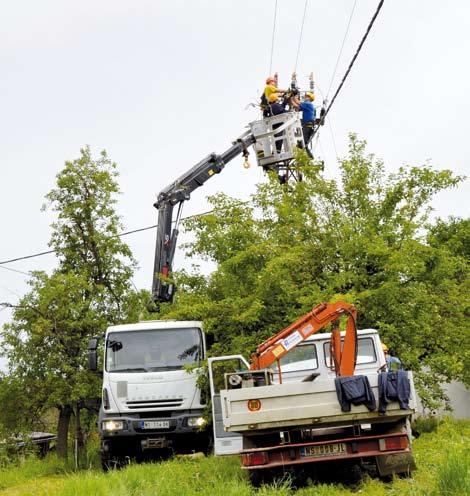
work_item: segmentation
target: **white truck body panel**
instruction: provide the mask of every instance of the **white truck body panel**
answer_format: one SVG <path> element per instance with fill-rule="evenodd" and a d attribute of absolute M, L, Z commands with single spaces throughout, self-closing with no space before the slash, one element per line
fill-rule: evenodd
<path fill-rule="evenodd" d="M 200 407 L 196 398 L 196 384 L 197 376 L 196 372 L 189 373 L 185 370 L 175 370 L 177 371 L 134 373 L 113 373 L 107 374 L 102 383 L 109 390 L 110 407 L 106 413 L 133 413 L 143 410 L 147 411 L 156 410 L 187 410 L 196 407 Z M 135 402 L 139 402 L 137 408 Z"/>
<path fill-rule="evenodd" d="M 339 404 L 333 379 L 328 378 L 324 380 L 316 379 L 312 382 L 286 383 L 276 385 L 221 391 L 221 398 L 224 428 L 228 431 L 235 431 L 239 432 L 263 429 L 305 425 L 316 425 L 329 426 L 339 423 L 343 424 L 358 421 L 368 422 L 372 418 L 377 418 L 379 414 L 376 410 L 371 412 L 363 405 L 351 405 L 351 412 L 343 412 Z M 416 400 L 413 393 L 409 410 L 401 410 L 397 401 L 389 403 L 383 420 L 393 417 L 403 417 L 414 412 L 416 405 Z M 367 375 L 378 405 L 378 374 Z M 249 411 L 247 406 L 248 400 L 257 399 L 262 403 L 259 411 Z"/>
<path fill-rule="evenodd" d="M 294 350 L 308 351 L 302 346 L 310 346 L 314 353 L 300 360 L 281 362 L 282 384 L 279 384 L 279 374 L 276 366 L 272 367 L 274 374 L 274 384 L 268 386 L 248 387 L 237 389 L 220 389 L 220 408 L 219 423 L 222 422 L 225 433 L 239 433 L 241 446 L 242 434 L 267 429 L 276 429 L 295 426 L 323 427 L 351 425 L 355 423 L 384 422 L 397 418 L 404 418 L 414 413 L 416 406 L 416 395 L 411 371 L 409 375 L 411 386 L 411 396 L 408 410 L 401 410 L 397 401 L 388 404 L 385 415 L 380 415 L 377 410 L 370 412 L 365 405 L 351 405 L 351 412 L 343 412 L 337 396 L 334 380 L 336 376 L 330 365 L 328 356 L 330 337 L 330 333 L 314 334 L 285 357 L 289 357 Z M 358 357 L 355 374 L 367 376 L 378 405 L 378 369 L 386 364 L 378 332 L 373 329 L 358 330 Z M 249 411 L 248 400 L 258 399 L 261 403 L 261 408 L 257 411 Z M 301 382 L 312 373 L 320 374 L 312 382 Z M 212 390 L 214 380 L 211 362 L 209 367 Z M 220 362 L 234 357 L 217 357 Z M 218 433 L 214 431 L 216 448 Z M 223 454 L 215 449 L 215 454 Z"/>

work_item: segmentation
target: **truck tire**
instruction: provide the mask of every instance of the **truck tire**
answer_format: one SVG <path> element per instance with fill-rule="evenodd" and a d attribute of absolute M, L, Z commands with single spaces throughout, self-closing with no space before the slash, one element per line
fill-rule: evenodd
<path fill-rule="evenodd" d="M 255 470 L 248 470 L 248 474 L 250 482 L 253 487 L 258 488 L 263 485 L 267 485 L 271 484 L 275 482 L 281 482 L 286 480 L 286 474 L 283 470 L 275 469 L 257 469 Z"/>
<path fill-rule="evenodd" d="M 110 470 L 123 468 L 128 465 L 129 465 L 130 459 L 129 457 L 125 457 L 119 456 L 108 451 L 106 452 L 102 451 L 100 452 L 101 466 L 103 471 L 106 472 Z"/>
<path fill-rule="evenodd" d="M 266 472 L 266 470 L 262 470 L 258 469 L 259 470 L 248 470 L 248 472 L 249 480 L 252 486 L 256 488 L 260 488 L 263 484 L 267 482 L 265 479 L 266 479 L 264 472 Z"/>
<path fill-rule="evenodd" d="M 214 454 L 214 442 L 213 437 L 214 436 L 210 435 L 208 437 L 207 443 L 203 451 L 206 457 Z"/>

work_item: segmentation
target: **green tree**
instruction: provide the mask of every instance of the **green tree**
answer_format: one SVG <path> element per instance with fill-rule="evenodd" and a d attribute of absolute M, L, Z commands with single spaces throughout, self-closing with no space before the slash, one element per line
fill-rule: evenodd
<path fill-rule="evenodd" d="M 439 385 L 440 381 L 463 377 L 463 363 L 460 351 L 461 337 L 466 333 L 464 313 L 469 303 L 469 265 L 446 249 L 426 243 L 426 227 L 434 194 L 455 186 L 463 179 L 448 170 L 435 170 L 429 165 L 401 167 L 396 173 L 388 174 L 381 160 L 365 152 L 366 143 L 352 135 L 348 155 L 340 164 L 339 180 L 329 180 L 321 175 L 319 166 L 309 164 L 301 153 L 296 161 L 304 175 L 304 182 L 281 186 L 274 175 L 259 186 L 250 206 L 241 206 L 239 201 L 218 193 L 209 199 L 214 207 L 213 213 L 186 221 L 187 228 L 196 239 L 186 247 L 189 256 L 210 260 L 216 263 L 217 269 L 207 277 L 197 271 L 177 275 L 180 290 L 174 306 L 163 306 L 161 312 L 168 318 L 195 318 L 204 320 L 206 329 L 215 336 L 214 354 L 253 351 L 257 344 L 312 308 L 315 303 L 342 298 L 354 303 L 359 309 L 359 327 L 377 327 L 385 343 L 394 348 L 406 365 L 417 372 L 417 381 L 422 397 L 429 406 L 442 395 Z"/>
<path fill-rule="evenodd" d="M 52 225 L 51 247 L 55 248 L 58 258 L 58 266 L 51 275 L 39 272 L 34 273 L 30 281 L 31 290 L 15 306 L 12 322 L 3 328 L 4 347 L 9 363 L 11 377 L 29 387 L 31 404 L 43 411 L 51 407 L 58 408 L 58 453 L 66 457 L 69 424 L 72 413 L 78 418 L 82 399 L 99 396 L 99 380 L 86 367 L 86 351 L 89 338 L 103 333 L 109 324 L 122 322 L 131 315 L 137 296 L 129 289 L 135 264 L 128 246 L 117 236 L 122 226 L 115 209 L 118 189 L 116 168 L 103 151 L 97 160 L 92 159 L 88 146 L 75 161 L 66 162 L 64 169 L 57 175 L 56 187 L 47 195 L 48 205 L 57 215 L 57 219 Z"/>
<path fill-rule="evenodd" d="M 470 219 L 461 219 L 452 217 L 446 221 L 439 218 L 434 225 L 430 226 L 427 238 L 429 243 L 432 247 L 437 248 L 442 252 L 446 253 L 446 259 L 455 259 L 455 257 L 461 258 L 460 265 L 468 267 L 470 264 Z M 462 356 L 463 368 L 463 372 L 462 379 L 466 385 L 470 386 L 470 324 L 467 324 L 467 328 L 459 338 L 461 342 L 460 348 Z M 460 308 L 460 314 L 464 316 L 466 322 L 470 323 L 470 306 L 467 298 L 457 302 Z M 470 282 L 464 275 L 460 274 L 459 278 L 466 294 L 470 294 Z M 449 312 L 453 311 L 453 308 L 449 306 Z"/>

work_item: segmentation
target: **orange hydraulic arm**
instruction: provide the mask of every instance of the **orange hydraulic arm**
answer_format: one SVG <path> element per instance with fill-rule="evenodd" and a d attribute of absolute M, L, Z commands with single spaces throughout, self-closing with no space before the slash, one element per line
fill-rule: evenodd
<path fill-rule="evenodd" d="M 356 358 L 357 339 L 356 332 L 356 320 L 357 312 L 354 306 L 343 301 L 339 301 L 335 303 L 321 303 L 314 307 L 312 311 L 301 317 L 295 322 L 261 344 L 251 356 L 250 370 L 260 370 L 268 367 L 280 359 L 296 346 L 312 335 L 325 328 L 328 324 L 333 323 L 332 338 L 332 357 L 334 361 L 337 375 L 342 376 L 349 376 L 354 374 Z M 340 315 L 348 314 L 346 329 L 343 347 L 341 349 L 341 339 L 338 320 Z"/>

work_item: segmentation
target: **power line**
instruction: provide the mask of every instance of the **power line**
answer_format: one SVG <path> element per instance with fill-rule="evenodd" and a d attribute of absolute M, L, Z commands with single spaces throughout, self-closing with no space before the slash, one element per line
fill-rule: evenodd
<path fill-rule="evenodd" d="M 326 98 L 328 98 L 334 79 L 343 50 L 347 36 L 349 32 L 350 27 L 352 18 L 356 7 L 357 1 L 358 0 L 355 0 L 350 14 L 345 33 L 342 42 L 336 61 L 334 69 L 331 77 L 329 86 L 328 87 L 327 94 Z"/>
<path fill-rule="evenodd" d="M 277 14 L 277 7 L 278 1 L 276 0 L 275 3 L 274 20 L 273 25 L 272 36 L 271 45 L 270 64 L 269 71 L 269 75 L 271 75 L 272 67 L 273 54 L 274 48 L 275 33 Z"/>
<path fill-rule="evenodd" d="M 46 251 L 33 254 L 25 256 L 19 257 L 4 261 L 0 262 L 0 266 L 6 264 L 18 261 L 37 257 L 49 254 L 54 253 L 57 251 L 55 250 L 48 250 L 50 251 Z"/>
<path fill-rule="evenodd" d="M 348 76 L 363 46 L 380 11 L 383 5 L 385 0 L 380 0 L 380 1 L 374 14 L 358 47 L 339 85 L 331 101 L 321 119 L 322 124 L 334 103 Z M 315 135 L 319 128 L 319 125 L 313 130 L 312 139 L 314 135 Z"/>
<path fill-rule="evenodd" d="M 294 73 L 296 72 L 298 63 L 299 56 L 300 52 L 304 26 L 305 22 L 307 8 L 308 0 L 305 0 L 303 16 L 302 21 L 300 34 L 296 58 L 294 69 Z"/>
<path fill-rule="evenodd" d="M 29 273 L 25 272 L 15 269 L 9 267 L 5 267 L 0 265 L 0 268 L 6 270 L 18 273 L 25 275 L 30 275 Z"/>
<path fill-rule="evenodd" d="M 56 250 L 50 250 L 46 251 L 24 256 L 11 259 L 0 262 L 0 268 L 7 270 L 20 273 L 26 275 L 30 275 L 30 273 L 23 272 L 18 270 L 7 267 L 3 267 L 3 265 L 10 263 L 27 259 L 34 258 L 58 252 Z M 157 228 L 158 224 L 153 225 L 128 231 L 118 234 L 111 237 L 120 237 L 132 234 Z M 182 221 L 187 220 L 204 216 L 214 212 L 226 210 L 224 209 L 219 209 L 215 208 L 204 212 L 183 217 L 179 220 Z M 245 205 L 251 203 L 251 201 L 240 201 L 235 203 L 235 205 Z"/>

